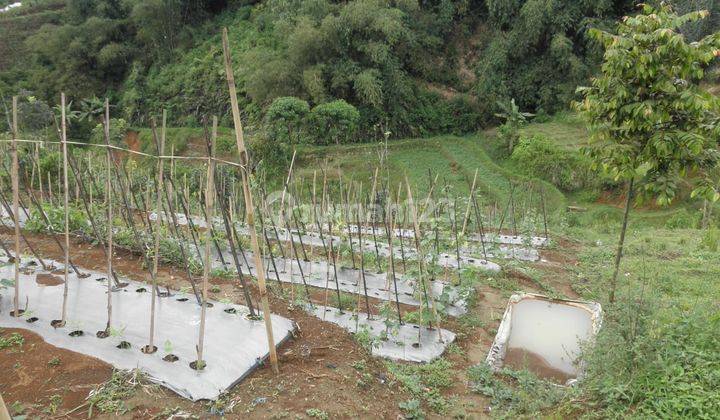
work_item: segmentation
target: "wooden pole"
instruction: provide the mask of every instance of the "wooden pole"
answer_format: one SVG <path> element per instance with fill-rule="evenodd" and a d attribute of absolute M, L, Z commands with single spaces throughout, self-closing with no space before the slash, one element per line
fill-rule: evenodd
<path fill-rule="evenodd" d="M 65 246 L 64 252 L 65 256 L 64 265 L 64 284 L 62 310 L 61 326 L 65 326 L 67 313 L 67 302 L 69 274 L 69 249 L 70 245 L 69 234 L 69 206 L 68 183 L 68 173 L 67 169 L 68 165 L 67 150 L 66 117 L 66 101 L 65 94 L 61 92 L 61 131 L 62 139 L 63 167 L 64 200 Z"/>
<path fill-rule="evenodd" d="M 17 103 L 18 99 L 15 95 L 12 99 L 12 173 L 13 205 L 13 214 L 14 226 L 15 256 L 14 261 L 15 265 L 14 276 L 14 285 L 15 289 L 14 298 L 14 310 L 13 315 L 17 317 L 21 315 L 19 307 L 19 302 L 20 288 L 19 281 L 20 259 L 20 237 L 19 214 L 19 178 L 18 173 L 19 167 L 17 145 L 18 130 L 17 115 Z"/>
<path fill-rule="evenodd" d="M 414 234 L 418 256 L 419 273 L 420 281 L 423 286 L 427 306 L 430 307 L 432 314 L 436 321 L 436 326 L 438 330 L 439 340 L 443 342 L 440 325 L 440 321 L 433 298 L 422 269 L 424 256 L 422 255 L 421 248 L 420 229 L 418 221 L 418 215 L 413 202 L 412 194 L 409 182 L 406 176 L 405 181 L 407 187 L 408 197 L 408 203 L 413 221 Z"/>
<path fill-rule="evenodd" d="M 163 118 L 159 149 L 156 179 L 157 186 L 156 209 L 156 226 L 154 230 L 154 253 L 153 266 L 151 274 L 152 285 L 151 296 L 151 304 L 150 323 L 149 340 L 148 345 L 142 350 L 146 353 L 153 353 L 158 349 L 154 344 L 155 320 L 155 311 L 157 295 L 157 274 L 159 262 L 159 248 L 161 225 L 162 201 L 162 196 L 164 188 L 163 181 L 164 160 L 160 157 L 164 155 L 164 151 L 166 136 L 166 111 L 163 109 Z"/>
<path fill-rule="evenodd" d="M 279 374 L 278 360 L 275 346 L 271 316 L 266 286 L 264 269 L 262 270 L 263 264 L 260 252 L 260 248 L 254 223 L 254 214 L 252 196 L 247 173 L 249 161 L 245 145 L 242 124 L 239 109 L 230 53 L 227 28 L 223 28 L 222 39 L 226 74 L 228 85 L 237 145 L 240 162 L 243 166 L 241 172 L 246 211 L 246 220 L 251 238 L 251 244 L 255 261 L 259 291 L 261 299 L 262 310 L 265 323 L 269 350 L 269 357 L 274 373 Z"/>
<path fill-rule="evenodd" d="M 112 154 L 110 148 L 106 148 L 106 179 L 107 219 L 107 289 L 108 299 L 107 303 L 108 319 L 105 333 L 109 334 L 111 325 L 112 307 L 112 288 L 110 279 L 113 277 L 113 263 L 112 259 L 113 253 L 113 213 L 111 187 L 111 164 Z M 105 101 L 105 133 L 106 141 L 109 143 L 110 132 L 109 102 L 107 98 Z"/>
<path fill-rule="evenodd" d="M 207 173 L 205 197 L 206 217 L 207 227 L 205 231 L 204 257 L 201 312 L 197 353 L 198 358 L 196 362 L 195 369 L 200 370 L 206 365 L 203 359 L 204 337 L 205 331 L 208 285 L 211 268 L 211 245 L 213 232 L 211 228 L 214 216 L 215 180 L 214 182 L 215 162 L 213 159 L 215 155 L 215 146 L 217 135 L 217 117 L 213 117 L 212 126 L 212 132 L 210 140 L 210 153 L 207 164 Z M 264 271 L 261 265 L 255 270 L 258 272 Z"/>
<path fill-rule="evenodd" d="M 478 168 L 476 168 L 474 175 L 469 197 L 463 222 L 462 228 L 461 235 L 464 235 L 465 233 L 469 217 L 472 201 L 472 197 L 474 194 L 478 172 Z"/>

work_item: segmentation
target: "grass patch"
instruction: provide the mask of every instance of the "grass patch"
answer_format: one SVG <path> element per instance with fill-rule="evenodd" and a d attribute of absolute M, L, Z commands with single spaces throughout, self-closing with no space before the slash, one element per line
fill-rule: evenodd
<path fill-rule="evenodd" d="M 442 395 L 442 391 L 452 385 L 453 381 L 453 376 L 452 363 L 443 358 L 440 358 L 430 363 L 421 365 L 407 364 L 401 364 L 390 362 L 386 362 L 386 366 L 395 379 L 401 383 L 406 390 L 416 399 L 423 402 L 429 409 L 438 414 L 446 413 L 450 406 L 448 400 Z M 419 409 L 415 403 L 405 402 L 404 412 L 413 411 Z"/>

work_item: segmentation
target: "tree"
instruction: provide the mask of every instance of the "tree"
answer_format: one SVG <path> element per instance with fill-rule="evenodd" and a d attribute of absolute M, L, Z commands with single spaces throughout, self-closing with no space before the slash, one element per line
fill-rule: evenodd
<path fill-rule="evenodd" d="M 526 112 L 522 112 L 516 104 L 514 99 L 512 99 L 508 102 L 498 101 L 497 104 L 502 111 L 494 115 L 505 120 L 504 124 L 500 128 L 500 134 L 505 140 L 507 144 L 509 153 L 512 154 L 515 142 L 519 136 L 519 128 L 527 123 L 527 119 L 534 116 L 534 114 Z"/>
<path fill-rule="evenodd" d="M 305 118 L 310 110 L 308 103 L 301 99 L 294 97 L 280 97 L 275 99 L 268 108 L 265 118 L 269 134 L 276 138 L 277 140 L 292 143 L 300 141 L 300 131 L 304 123 Z"/>
<path fill-rule="evenodd" d="M 310 123 L 317 139 L 316 144 L 327 144 L 334 142 L 335 144 L 346 143 L 351 139 L 360 118 L 360 114 L 354 106 L 342 100 L 338 100 L 318 105 L 311 111 L 310 118 Z"/>
<path fill-rule="evenodd" d="M 604 46 L 605 50 L 601 74 L 592 79 L 591 86 L 577 89 L 585 98 L 575 106 L 585 117 L 590 127 L 591 144 L 587 151 L 596 167 L 627 183 L 625 209 L 610 287 L 610 303 L 614 302 L 617 279 L 633 196 L 637 191 L 638 199 L 654 198 L 659 205 L 667 205 L 675 198 L 680 179 L 685 178 L 693 185 L 694 191 L 717 200 L 717 192 L 704 174 L 705 169 L 714 166 L 717 161 L 717 140 L 720 128 L 711 122 L 717 118 L 718 99 L 699 86 L 706 68 L 720 53 L 720 34 L 713 34 L 689 44 L 679 30 L 686 24 L 707 17 L 707 11 L 698 11 L 679 16 L 668 5 L 662 4 L 656 8 L 646 5 L 642 6 L 642 13 L 634 17 L 627 17 L 619 24 L 616 34 L 594 29 L 589 34 Z"/>

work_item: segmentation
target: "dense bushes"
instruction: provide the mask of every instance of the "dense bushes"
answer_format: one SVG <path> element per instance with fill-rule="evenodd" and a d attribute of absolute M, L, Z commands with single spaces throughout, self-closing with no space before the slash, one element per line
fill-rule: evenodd
<path fill-rule="evenodd" d="M 266 146 L 270 141 L 274 144 L 290 144 L 303 142 L 320 145 L 337 144 L 345 144 L 355 140 L 355 134 L 360 118 L 360 114 L 354 106 L 342 100 L 338 100 L 317 105 L 311 111 L 307 102 L 294 97 L 282 97 L 275 100 L 268 109 L 265 119 L 265 130 L 268 137 L 261 142 Z"/>
<path fill-rule="evenodd" d="M 543 179 L 553 184 L 564 191 L 574 191 L 587 186 L 590 182 L 590 168 L 586 158 L 575 151 L 563 150 L 547 137 L 539 135 L 528 137 L 521 137 L 518 144 L 514 149 L 511 158 L 518 169 L 529 175 Z"/>
<path fill-rule="evenodd" d="M 70 0 L 59 23 L 43 27 L 26 42 L 28 61 L 0 75 L 0 88 L 14 93 L 18 86 L 32 86 L 38 97 L 54 104 L 61 89 L 74 97 L 110 96 L 111 102 L 119 105 L 115 113 L 133 125 L 148 125 L 147 115 L 166 107 L 172 125 L 197 126 L 203 115 L 220 115 L 222 126 L 231 124 L 217 27 L 228 26 L 241 105 L 245 121 L 256 126 L 267 118 L 278 121 L 277 109 L 270 109 L 278 98 L 296 97 L 312 108 L 341 99 L 356 108 L 361 116 L 351 119 L 355 139 L 370 140 L 385 137 L 413 137 L 448 133 L 467 134 L 492 121 L 496 100 L 517 97 L 523 109 L 534 110 L 541 106 L 549 112 L 566 105 L 577 80 L 588 72 L 578 24 L 587 16 L 609 16 L 616 12 L 604 1 L 597 7 L 563 0 L 555 8 L 537 0 L 515 1 L 509 4 L 471 0 L 441 0 L 433 2 L 362 0 L 343 2 L 313 0 L 248 2 L 200 1 L 152 1 Z M 297 143 L 304 135 L 287 124 L 276 124 L 269 134 L 284 142 Z M 320 138 L 323 143 L 346 142 L 352 136 Z M 211 26 L 200 24 L 217 13 Z M 567 80 L 559 69 L 573 70 Z"/>

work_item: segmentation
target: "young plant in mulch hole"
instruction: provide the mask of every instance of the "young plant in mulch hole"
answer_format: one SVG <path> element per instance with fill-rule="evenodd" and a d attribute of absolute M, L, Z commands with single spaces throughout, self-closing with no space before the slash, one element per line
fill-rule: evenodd
<path fill-rule="evenodd" d="M 177 356 L 172 353 L 173 348 L 172 344 L 169 339 L 164 342 L 164 350 L 166 354 L 163 358 L 164 361 L 171 362 L 175 362 L 179 360 L 178 356 Z"/>
<path fill-rule="evenodd" d="M 190 362 L 189 366 L 194 370 L 204 370 L 207 365 L 207 363 L 203 360 L 197 360 Z"/>
<path fill-rule="evenodd" d="M 131 347 L 131 343 L 128 343 L 130 342 L 122 340 L 116 347 L 119 349 L 130 349 Z"/>

